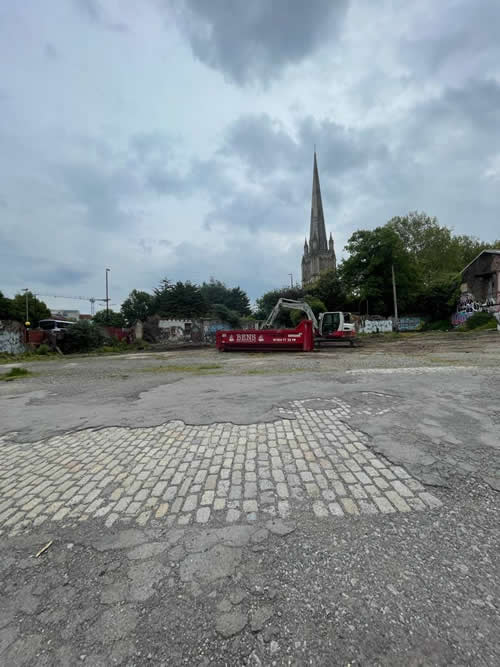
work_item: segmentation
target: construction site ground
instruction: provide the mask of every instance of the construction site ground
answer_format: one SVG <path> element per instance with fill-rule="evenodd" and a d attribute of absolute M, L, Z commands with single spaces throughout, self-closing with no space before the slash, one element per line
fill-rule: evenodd
<path fill-rule="evenodd" d="M 500 492 L 500 334 L 494 331 L 475 334 L 415 334 L 363 337 L 361 348 L 337 346 L 312 353 L 219 353 L 211 349 L 68 357 L 0 365 L 0 377 L 14 365 L 28 369 L 29 376 L 0 384 L 0 665 L 432 665 L 500 663 Z"/>

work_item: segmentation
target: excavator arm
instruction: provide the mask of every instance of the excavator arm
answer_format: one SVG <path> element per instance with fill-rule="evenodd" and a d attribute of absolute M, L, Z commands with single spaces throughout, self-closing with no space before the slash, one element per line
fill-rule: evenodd
<path fill-rule="evenodd" d="M 307 302 L 302 302 L 290 299 L 280 298 L 274 307 L 264 324 L 263 328 L 272 328 L 272 327 L 278 316 L 281 309 L 298 310 L 304 312 L 313 323 L 314 330 L 318 332 L 318 322 L 311 308 Z"/>

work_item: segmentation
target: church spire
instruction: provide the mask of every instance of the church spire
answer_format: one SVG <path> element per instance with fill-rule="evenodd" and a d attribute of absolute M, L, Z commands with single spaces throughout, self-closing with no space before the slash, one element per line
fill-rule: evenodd
<path fill-rule="evenodd" d="M 320 251 L 327 251 L 328 247 L 326 233 L 321 194 L 317 163 L 316 150 L 314 153 L 313 176 L 310 227 L 310 241 L 309 243 L 311 250 Z"/>

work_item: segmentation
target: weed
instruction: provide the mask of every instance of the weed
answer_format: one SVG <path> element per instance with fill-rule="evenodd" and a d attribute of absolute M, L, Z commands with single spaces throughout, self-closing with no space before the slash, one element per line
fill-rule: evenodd
<path fill-rule="evenodd" d="M 30 372 L 27 369 L 19 367 L 15 367 L 11 369 L 6 373 L 1 375 L 0 380 L 5 381 L 11 381 L 23 377 L 29 376 Z"/>

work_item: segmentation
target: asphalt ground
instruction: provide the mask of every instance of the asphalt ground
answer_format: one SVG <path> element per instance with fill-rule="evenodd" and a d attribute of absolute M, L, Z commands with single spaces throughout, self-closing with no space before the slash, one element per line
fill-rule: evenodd
<path fill-rule="evenodd" d="M 311 354 L 240 355 L 197 350 L 100 357 L 81 357 L 24 364 L 31 376 L 0 385 L 0 442 L 4 463 L 0 478 L 0 581 L 0 661 L 7 665 L 142 664 L 244 665 L 495 665 L 500 663 L 499 563 L 500 413 L 500 340 L 495 332 L 476 336 L 453 334 L 370 339 L 361 349 L 338 348 Z"/>

